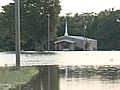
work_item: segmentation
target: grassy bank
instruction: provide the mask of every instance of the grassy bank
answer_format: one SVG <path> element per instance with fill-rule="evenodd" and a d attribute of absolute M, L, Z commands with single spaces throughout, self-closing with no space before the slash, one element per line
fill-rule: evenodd
<path fill-rule="evenodd" d="M 8 90 L 10 88 L 15 88 L 16 86 L 25 84 L 34 76 L 39 72 L 37 68 L 33 67 L 22 67 L 18 70 L 15 69 L 15 67 L 5 67 L 3 68 L 4 67 L 0 68 L 0 90 Z"/>

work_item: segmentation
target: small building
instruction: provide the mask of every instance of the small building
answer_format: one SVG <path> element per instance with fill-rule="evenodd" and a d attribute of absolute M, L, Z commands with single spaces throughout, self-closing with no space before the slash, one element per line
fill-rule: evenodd
<path fill-rule="evenodd" d="M 54 42 L 55 46 L 55 50 L 58 51 L 81 51 L 85 50 L 92 51 L 97 50 L 97 40 L 85 37 L 79 36 L 72 36 L 68 35 L 67 24 L 67 19 L 66 22 L 65 32 L 64 36 L 57 37 L 57 40 Z"/>

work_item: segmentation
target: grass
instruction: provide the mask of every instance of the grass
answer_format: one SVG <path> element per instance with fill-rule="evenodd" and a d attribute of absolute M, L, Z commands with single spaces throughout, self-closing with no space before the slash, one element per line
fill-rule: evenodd
<path fill-rule="evenodd" d="M 15 69 L 15 67 L 5 67 L 3 68 L 4 67 L 0 68 L 0 90 L 8 90 L 10 88 L 14 88 L 19 85 L 25 84 L 30 81 L 31 78 L 39 72 L 37 68 L 33 67 L 22 67 L 18 70 Z"/>

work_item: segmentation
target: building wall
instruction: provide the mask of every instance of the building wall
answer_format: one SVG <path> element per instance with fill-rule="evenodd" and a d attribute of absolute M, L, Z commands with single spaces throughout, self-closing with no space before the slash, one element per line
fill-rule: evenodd
<path fill-rule="evenodd" d="M 74 43 L 62 42 L 60 43 L 55 44 L 55 50 L 61 51 L 64 50 L 68 50 L 73 51 L 74 49 Z"/>
<path fill-rule="evenodd" d="M 90 43 L 88 50 L 94 51 L 97 50 L 97 41 L 88 41 L 88 43 Z"/>
<path fill-rule="evenodd" d="M 57 41 L 66 40 L 74 41 L 76 43 L 65 42 L 67 41 L 60 42 L 55 44 L 55 50 L 74 50 L 72 51 L 77 50 L 79 51 L 80 50 L 85 50 L 85 44 L 84 40 L 77 39 L 68 37 L 67 36 L 63 36 L 58 38 L 57 37 Z M 95 41 L 91 40 L 86 41 L 89 43 L 89 47 L 86 49 L 92 51 L 94 50 L 97 50 L 97 42 L 98 41 L 94 40 Z M 67 43 L 67 44 L 65 47 L 64 44 Z"/>
<path fill-rule="evenodd" d="M 82 41 L 78 40 L 76 40 L 75 46 L 75 50 L 84 50 L 84 41 L 80 40 Z"/>

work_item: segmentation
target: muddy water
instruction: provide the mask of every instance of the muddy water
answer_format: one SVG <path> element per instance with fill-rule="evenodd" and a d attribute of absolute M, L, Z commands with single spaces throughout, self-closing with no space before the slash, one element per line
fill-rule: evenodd
<path fill-rule="evenodd" d="M 50 54 L 52 55 L 46 54 L 37 54 L 33 52 L 32 52 L 25 54 L 21 54 L 21 65 L 23 66 L 42 65 L 49 65 L 47 66 L 42 66 L 38 67 L 40 71 L 38 75 L 37 75 L 29 82 L 25 85 L 22 86 L 22 90 L 120 90 L 120 68 L 118 68 L 120 64 L 120 52 L 113 52 L 115 51 L 109 52 L 102 52 L 104 51 L 96 52 L 98 51 L 92 52 L 81 52 L 77 51 L 79 52 L 53 52 L 56 54 Z M 4 66 L 6 65 L 11 66 L 15 65 L 15 55 L 14 53 L 2 52 L 0 54 L 0 66 Z M 91 66 L 90 68 L 82 67 L 82 70 L 81 67 L 85 65 L 99 66 L 110 65 L 118 65 L 117 67 L 103 68 L 101 67 L 96 69 L 96 67 L 91 69 Z M 55 66 L 54 65 L 64 66 L 63 70 L 61 67 Z M 72 67 L 67 67 L 68 69 L 64 68 L 67 66 L 71 66 Z M 76 67 L 77 65 L 77 69 Z"/>
<path fill-rule="evenodd" d="M 68 69 L 68 73 L 66 75 L 66 71 L 65 69 L 61 69 L 57 66 L 45 66 L 43 67 L 39 67 L 40 73 L 35 77 L 26 85 L 23 88 L 22 86 L 22 90 L 120 90 L 120 72 L 117 72 L 118 68 L 116 69 L 113 67 L 104 67 L 104 68 L 100 70 L 92 68 L 93 69 L 91 69 L 87 67 L 82 68 L 77 66 L 77 69 L 73 69 L 73 67 Z M 50 68 L 50 78 L 48 74 Z M 108 70 L 110 71 L 107 71 Z"/>

